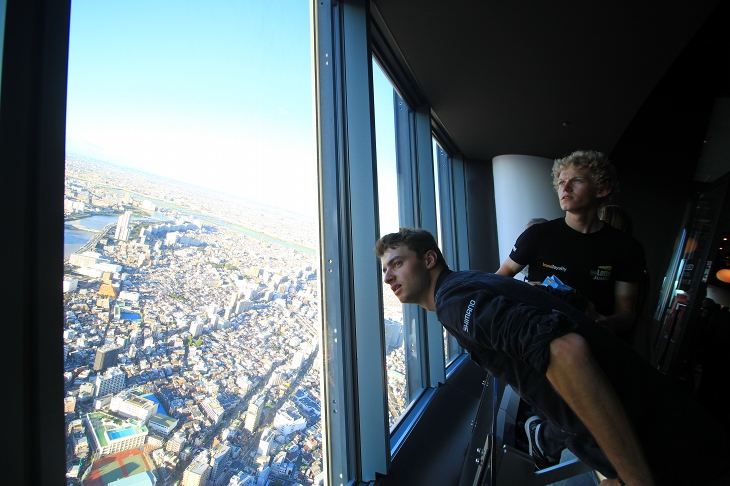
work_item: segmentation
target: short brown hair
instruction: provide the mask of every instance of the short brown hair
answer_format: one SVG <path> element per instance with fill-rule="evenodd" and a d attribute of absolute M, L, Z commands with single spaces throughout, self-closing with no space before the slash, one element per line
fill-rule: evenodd
<path fill-rule="evenodd" d="M 392 233 L 384 235 L 377 241 L 375 248 L 376 257 L 381 258 L 388 249 L 394 249 L 400 246 L 404 245 L 414 252 L 420 258 L 424 256 L 426 252 L 433 250 L 437 255 L 437 259 L 436 266 L 447 266 L 446 262 L 440 249 L 433 235 L 426 230 L 415 228 L 409 228 L 401 227 L 397 233 Z"/>
<path fill-rule="evenodd" d="M 593 181 L 598 189 L 611 188 L 611 194 L 617 193 L 619 189 L 619 184 L 617 172 L 615 167 L 602 152 L 594 151 L 577 150 L 563 158 L 555 160 L 552 170 L 553 184 L 556 191 L 558 187 L 558 180 L 562 171 L 572 167 L 578 169 L 586 168 L 590 171 Z"/>

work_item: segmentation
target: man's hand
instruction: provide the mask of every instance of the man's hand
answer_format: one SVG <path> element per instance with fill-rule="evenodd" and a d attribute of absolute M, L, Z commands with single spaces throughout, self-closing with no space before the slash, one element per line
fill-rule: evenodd
<path fill-rule="evenodd" d="M 584 313 L 590 318 L 595 321 L 597 321 L 601 318 L 605 318 L 603 316 L 597 312 L 594 304 L 590 301 L 589 300 Z"/>
<path fill-rule="evenodd" d="M 611 325 L 612 321 L 610 316 L 605 316 L 597 312 L 594 303 L 588 300 L 588 304 L 584 313 L 590 318 L 597 323 L 613 331 Z"/>
<path fill-rule="evenodd" d="M 634 312 L 624 309 L 610 316 L 603 315 L 597 312 L 594 304 L 589 301 L 584 313 L 598 324 L 603 326 L 615 333 L 621 332 L 631 328 L 635 318 Z M 624 305 L 633 305 L 633 301 Z"/>

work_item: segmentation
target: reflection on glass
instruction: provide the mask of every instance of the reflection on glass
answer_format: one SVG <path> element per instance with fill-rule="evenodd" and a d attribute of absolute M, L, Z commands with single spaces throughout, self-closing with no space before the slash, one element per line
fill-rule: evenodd
<path fill-rule="evenodd" d="M 441 217 L 440 191 L 438 189 L 440 186 L 439 171 L 441 159 L 440 154 L 442 150 L 435 139 L 432 138 L 432 154 L 434 162 L 434 175 L 435 185 L 437 189 L 435 192 L 436 204 L 437 229 L 437 237 L 440 248 L 443 248 Z M 450 342 L 450 335 L 444 327 L 442 331 L 444 356 L 447 365 L 450 361 L 450 354 L 449 350 Z"/>
<path fill-rule="evenodd" d="M 452 246 L 447 246 L 444 241 L 444 235 L 451 235 L 453 228 L 449 228 L 448 224 L 453 218 L 444 216 L 441 211 L 449 211 L 451 207 L 451 201 L 443 200 L 449 198 L 443 196 L 452 194 L 448 187 L 451 182 L 450 177 L 446 176 L 450 173 L 449 156 L 438 143 L 435 138 L 432 138 L 432 154 L 434 162 L 434 177 L 436 189 L 435 194 L 437 211 L 436 212 L 438 232 L 438 241 L 439 245 L 445 252 L 445 257 L 450 267 L 455 268 L 455 263 L 451 261 L 453 252 L 445 251 Z M 443 338 L 445 365 L 449 364 L 460 355 L 461 350 L 453 336 L 451 336 L 444 328 L 442 334 Z"/>
<path fill-rule="evenodd" d="M 435 191 L 437 229 L 437 239 L 440 248 L 443 247 L 443 241 L 442 237 L 443 231 L 441 220 L 441 191 L 437 189 L 440 187 L 439 170 L 443 159 L 445 159 L 443 151 L 434 138 L 432 138 L 432 150 L 434 178 L 436 190 Z"/>
<path fill-rule="evenodd" d="M 69 60 L 65 209 L 64 349 L 69 483 L 126 477 L 130 470 L 113 464 L 134 464 L 166 484 L 210 482 L 217 484 L 265 482 L 270 474 L 291 483 L 318 484 L 322 481 L 318 314 L 316 188 L 315 152 L 312 138 L 309 6 L 308 2 L 191 4 L 172 1 L 115 3 L 73 0 Z"/>
<path fill-rule="evenodd" d="M 658 368 L 665 372 L 669 372 L 685 334 L 692 325 L 689 314 L 695 311 L 702 302 L 706 289 L 701 290 L 701 285 L 707 282 L 709 270 L 712 264 L 710 251 L 714 234 L 725 193 L 724 186 L 707 189 L 696 202 L 691 220 L 687 222 L 675 249 L 674 265 L 667 277 L 672 283 L 669 305 L 660 303 L 664 313 L 659 334 L 654 345 L 655 358 Z M 698 297 L 698 292 L 702 295 Z"/>
<path fill-rule="evenodd" d="M 378 197 L 381 235 L 399 231 L 398 185 L 396 163 L 394 112 L 394 94 L 393 87 L 380 68 L 377 62 L 373 61 L 374 102 L 378 184 Z M 395 424 L 407 405 L 405 354 L 405 345 L 403 327 L 403 306 L 388 287 L 384 287 L 383 296 L 388 393 L 389 422 L 391 427 Z"/>

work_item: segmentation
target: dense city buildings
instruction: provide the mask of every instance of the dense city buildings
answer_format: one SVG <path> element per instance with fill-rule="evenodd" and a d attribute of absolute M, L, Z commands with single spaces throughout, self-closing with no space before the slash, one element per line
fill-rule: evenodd
<path fill-rule="evenodd" d="M 68 158 L 66 194 L 67 230 L 92 232 L 89 241 L 78 245 L 67 254 L 64 284 L 64 335 L 66 400 L 69 485 L 96 476 L 93 464 L 107 455 L 141 453 L 148 459 L 157 484 L 264 484 L 275 479 L 282 485 L 319 484 L 322 477 L 318 301 L 315 221 L 226 196 L 128 170 L 76 158 Z M 102 229 L 91 229 L 92 217 L 101 220 Z M 259 445 L 265 431 L 266 452 L 262 455 Z"/>

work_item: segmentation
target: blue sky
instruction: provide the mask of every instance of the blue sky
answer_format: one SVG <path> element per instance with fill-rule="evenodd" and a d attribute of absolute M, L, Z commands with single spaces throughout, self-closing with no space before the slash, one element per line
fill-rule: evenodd
<path fill-rule="evenodd" d="M 68 83 L 67 152 L 151 172 L 315 216 L 316 212 L 317 182 L 312 96 L 310 5 L 309 0 L 287 0 L 268 2 L 248 0 L 216 0 L 205 2 L 182 0 L 131 0 L 119 1 L 73 0 L 72 5 Z M 375 87 L 388 100 L 393 94 L 382 76 Z M 379 152 L 393 155 L 392 140 L 378 140 Z M 378 124 L 392 125 L 392 114 L 379 117 Z M 391 163 L 392 155 L 383 155 L 381 162 Z"/>
<path fill-rule="evenodd" d="M 292 207 L 312 206 L 316 200 L 316 173 L 312 113 L 312 93 L 309 2 L 302 0 L 271 2 L 237 0 L 201 2 L 169 0 L 111 2 L 94 0 L 73 0 L 72 5 L 68 83 L 67 152 L 87 156 L 242 195 L 247 198 Z"/>

